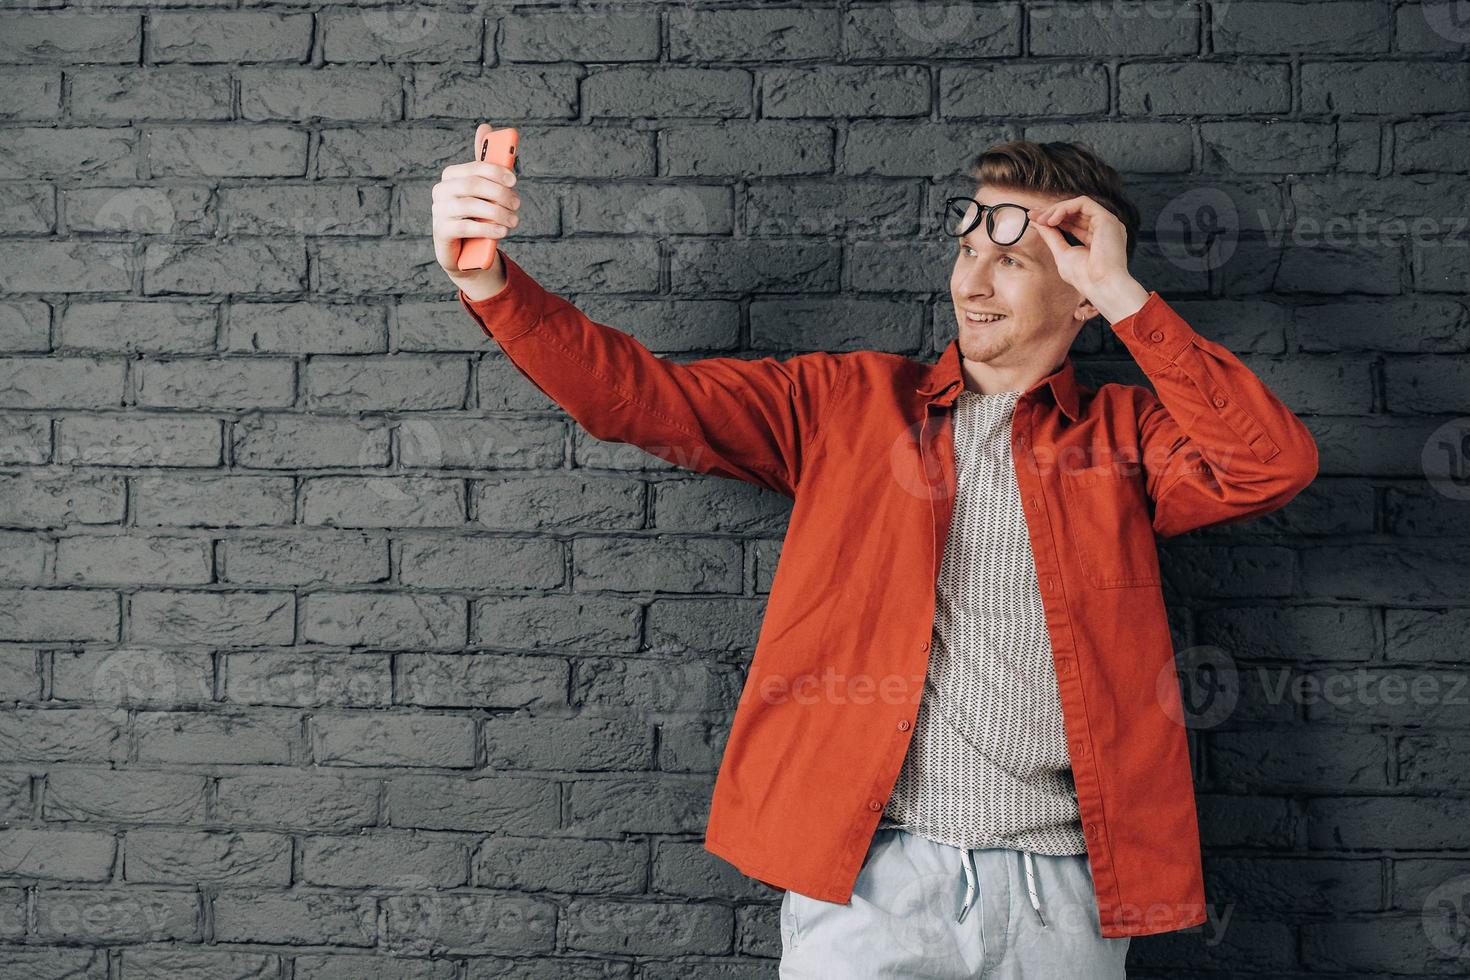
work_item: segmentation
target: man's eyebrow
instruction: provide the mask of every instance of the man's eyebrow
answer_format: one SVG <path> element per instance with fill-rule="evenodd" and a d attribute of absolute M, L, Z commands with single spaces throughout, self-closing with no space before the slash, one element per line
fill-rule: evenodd
<path fill-rule="evenodd" d="M 1022 246 L 1020 241 L 1009 245 L 996 245 L 996 248 L 1003 253 L 1017 253 L 1029 258 L 1036 258 L 1035 254 Z M 974 244 L 970 242 L 971 237 L 976 232 L 972 232 L 961 237 L 961 241 L 968 244 Z"/>

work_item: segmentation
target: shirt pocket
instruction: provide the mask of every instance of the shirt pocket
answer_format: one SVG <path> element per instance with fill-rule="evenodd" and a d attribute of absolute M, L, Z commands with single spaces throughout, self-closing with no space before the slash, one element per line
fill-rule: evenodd
<path fill-rule="evenodd" d="M 1060 475 L 1073 547 L 1090 583 L 1097 589 L 1160 585 L 1160 570 L 1148 498 L 1140 474 L 1127 472 L 1112 463 L 1072 470 L 1061 469 Z"/>

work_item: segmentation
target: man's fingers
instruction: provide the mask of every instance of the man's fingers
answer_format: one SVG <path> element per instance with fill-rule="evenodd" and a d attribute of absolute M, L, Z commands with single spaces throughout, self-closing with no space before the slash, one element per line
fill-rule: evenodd
<path fill-rule="evenodd" d="M 518 179 L 512 169 L 487 161 L 474 160 L 446 166 L 440 178 L 446 180 L 468 176 L 480 176 L 497 181 L 507 186 L 513 186 Z"/>

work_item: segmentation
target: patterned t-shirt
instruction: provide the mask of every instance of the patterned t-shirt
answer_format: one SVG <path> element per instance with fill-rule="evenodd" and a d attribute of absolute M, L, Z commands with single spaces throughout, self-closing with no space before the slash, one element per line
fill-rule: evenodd
<path fill-rule="evenodd" d="M 1011 422 L 1020 390 L 987 394 L 962 390 L 954 407 L 954 444 L 958 490 L 939 577 L 931 656 L 912 741 L 878 829 L 895 826 L 954 847 L 1006 847 L 1046 854 L 1080 854 L 1088 850 L 1081 828 L 1050 643 L 1011 452 Z"/>

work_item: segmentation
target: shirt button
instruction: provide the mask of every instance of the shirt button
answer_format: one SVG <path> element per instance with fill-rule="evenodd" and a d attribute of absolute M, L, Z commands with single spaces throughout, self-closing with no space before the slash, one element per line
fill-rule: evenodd
<path fill-rule="evenodd" d="M 899 731 L 907 731 L 910 727 L 910 722 L 906 720 L 899 721 L 897 726 Z"/>
<path fill-rule="evenodd" d="M 1155 330 L 1150 335 L 1150 339 L 1154 342 L 1159 342 L 1163 340 L 1164 336 L 1162 332 Z"/>
<path fill-rule="evenodd" d="M 1086 826 L 1086 830 L 1089 835 L 1096 836 L 1098 831 L 1095 823 L 1089 822 Z"/>
<path fill-rule="evenodd" d="M 932 641 L 927 641 L 921 645 L 921 650 L 926 653 L 930 651 Z"/>
<path fill-rule="evenodd" d="M 1048 592 L 1055 591 L 1055 578 L 1048 576 L 1045 581 L 1045 585 Z"/>
<path fill-rule="evenodd" d="M 870 800 L 867 807 L 872 811 L 880 811 L 882 808 L 882 803 L 877 800 Z"/>
<path fill-rule="evenodd" d="M 1217 407 L 1223 407 L 1226 403 L 1226 398 L 1222 395 L 1216 395 L 1213 399 L 1213 404 Z"/>

